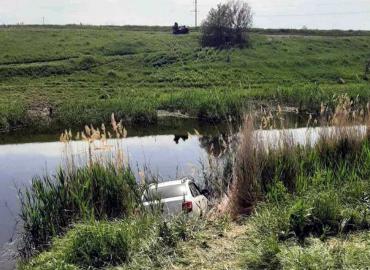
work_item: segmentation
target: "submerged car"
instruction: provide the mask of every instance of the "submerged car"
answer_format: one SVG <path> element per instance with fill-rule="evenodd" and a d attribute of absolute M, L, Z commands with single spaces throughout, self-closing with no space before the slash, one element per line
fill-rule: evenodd
<path fill-rule="evenodd" d="M 159 183 L 150 185 L 148 189 L 144 194 L 142 199 L 145 207 L 152 208 L 160 207 L 160 209 L 164 215 L 176 215 L 181 213 L 185 213 L 194 216 L 200 216 L 208 210 L 208 191 L 206 190 L 201 191 L 193 180 L 186 178 L 184 179 Z"/>

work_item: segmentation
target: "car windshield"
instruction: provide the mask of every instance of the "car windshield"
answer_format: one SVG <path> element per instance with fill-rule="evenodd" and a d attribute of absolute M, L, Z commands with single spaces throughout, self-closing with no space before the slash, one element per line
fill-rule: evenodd
<path fill-rule="evenodd" d="M 161 199 L 165 199 L 175 197 L 183 196 L 187 194 L 186 184 L 179 184 L 177 185 L 172 185 L 160 187 L 156 187 L 150 190 L 144 194 L 144 199 L 145 201 L 149 201 Z"/>

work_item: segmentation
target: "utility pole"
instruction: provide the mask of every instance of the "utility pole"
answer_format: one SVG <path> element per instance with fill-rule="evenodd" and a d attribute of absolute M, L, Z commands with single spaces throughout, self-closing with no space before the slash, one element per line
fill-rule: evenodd
<path fill-rule="evenodd" d="M 43 25 L 45 25 L 45 17 L 43 15 Z"/>
<path fill-rule="evenodd" d="M 199 26 L 198 25 L 198 0 L 195 0 L 195 11 L 194 9 L 195 15 L 195 27 Z"/>

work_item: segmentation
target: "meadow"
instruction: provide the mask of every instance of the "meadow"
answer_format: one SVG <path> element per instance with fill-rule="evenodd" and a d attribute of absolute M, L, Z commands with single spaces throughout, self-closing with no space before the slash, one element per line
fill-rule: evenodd
<path fill-rule="evenodd" d="M 0 28 L 0 131 L 27 127 L 31 130 L 59 130 L 69 127 L 79 127 L 87 123 L 98 124 L 108 121 L 113 112 L 127 123 L 143 125 L 154 124 L 158 121 L 157 110 L 178 111 L 207 122 L 219 122 L 226 116 L 238 117 L 246 110 L 278 103 L 314 112 L 320 108 L 321 102 L 331 102 L 335 95 L 345 93 L 366 103 L 370 95 L 370 83 L 364 79 L 365 64 L 370 57 L 370 33 L 354 31 L 322 31 L 272 30 L 254 29 L 251 34 L 252 47 L 243 49 L 219 50 L 199 47 L 199 33 L 195 29 L 187 36 L 173 36 L 167 27 L 122 27 L 56 26 L 11 26 Z"/>

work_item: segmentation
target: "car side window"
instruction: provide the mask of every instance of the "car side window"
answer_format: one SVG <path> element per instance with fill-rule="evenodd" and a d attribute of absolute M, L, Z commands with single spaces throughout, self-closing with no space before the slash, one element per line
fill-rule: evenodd
<path fill-rule="evenodd" d="M 191 193 L 193 197 L 197 197 L 201 195 L 198 189 L 195 185 L 194 183 L 189 183 L 189 186 Z"/>

